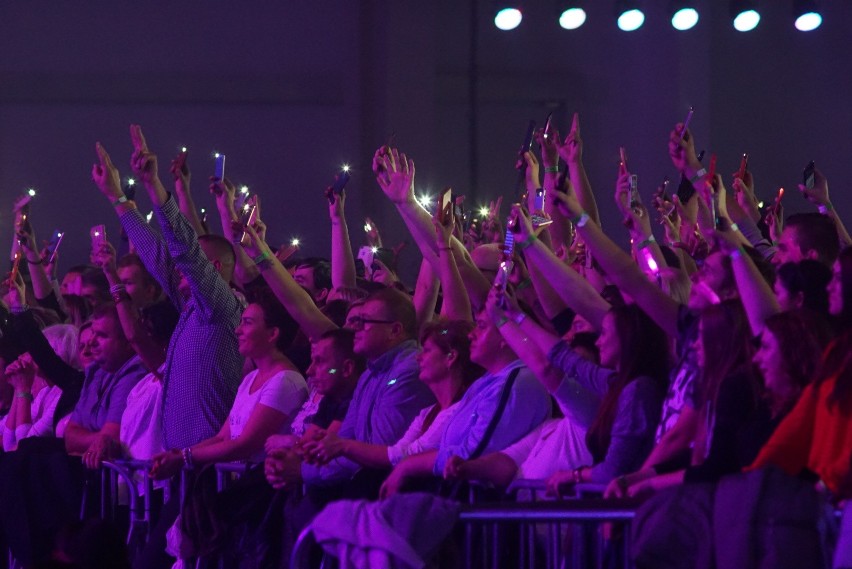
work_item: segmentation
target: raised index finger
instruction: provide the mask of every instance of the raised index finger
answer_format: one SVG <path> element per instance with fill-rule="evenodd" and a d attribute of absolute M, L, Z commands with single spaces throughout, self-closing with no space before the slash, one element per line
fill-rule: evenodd
<path fill-rule="evenodd" d="M 577 136 L 581 135 L 580 134 L 580 129 L 579 114 L 575 112 L 573 115 L 572 121 L 571 130 L 570 134 Z"/>
<path fill-rule="evenodd" d="M 147 151 L 148 149 L 146 141 L 141 129 L 141 126 L 135 124 L 130 126 L 130 133 L 133 145 L 135 150 Z"/>

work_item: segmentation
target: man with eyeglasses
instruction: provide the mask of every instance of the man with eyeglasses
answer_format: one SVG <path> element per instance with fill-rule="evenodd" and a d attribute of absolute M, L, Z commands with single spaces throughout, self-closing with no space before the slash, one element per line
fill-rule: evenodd
<path fill-rule="evenodd" d="M 434 403 L 434 397 L 426 385 L 418 380 L 419 370 L 415 357 L 419 349 L 416 338 L 416 316 L 411 298 L 403 292 L 389 288 L 373 293 L 363 304 L 353 307 L 347 318 L 346 327 L 354 331 L 354 353 L 367 359 L 367 368 L 359 379 L 354 396 L 340 430 L 338 436 L 372 444 L 391 445 L 401 438 L 416 415 L 425 407 Z M 318 497 L 324 502 L 343 495 L 350 497 L 375 497 L 386 472 L 369 471 L 346 458 L 338 458 L 324 466 L 302 464 L 302 476 L 309 489 L 320 489 Z"/>

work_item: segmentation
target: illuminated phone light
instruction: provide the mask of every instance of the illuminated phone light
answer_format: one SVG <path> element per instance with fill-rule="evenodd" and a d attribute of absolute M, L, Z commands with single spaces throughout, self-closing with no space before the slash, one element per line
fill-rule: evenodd
<path fill-rule="evenodd" d="M 490 208 L 484 206 L 479 209 L 479 213 L 480 217 L 485 218 L 487 218 L 490 214 Z"/>
<path fill-rule="evenodd" d="M 217 152 L 214 151 L 213 153 L 213 157 L 217 159 L 221 156 L 221 154 Z"/>
<path fill-rule="evenodd" d="M 249 192 L 249 187 L 244 185 L 240 187 L 240 193 L 243 194 L 248 194 Z"/>
<path fill-rule="evenodd" d="M 587 15 L 584 9 L 577 7 L 565 9 L 560 16 L 559 21 L 560 26 L 564 29 L 569 30 L 577 29 L 585 23 Z"/>
<path fill-rule="evenodd" d="M 617 22 L 618 27 L 623 31 L 630 32 L 639 29 L 644 23 L 645 17 L 643 12 L 637 8 L 634 8 L 623 11 L 618 17 Z"/>
<path fill-rule="evenodd" d="M 248 212 L 251 206 L 247 203 L 244 203 L 242 207 L 243 212 Z"/>
<path fill-rule="evenodd" d="M 201 214 L 205 214 L 206 213 L 206 209 L 204 208 L 200 208 L 200 212 Z"/>
<path fill-rule="evenodd" d="M 426 195 L 425 194 L 418 197 L 417 200 L 420 205 L 425 208 L 429 208 L 431 205 L 434 199 L 432 196 Z"/>
<path fill-rule="evenodd" d="M 95 237 L 100 237 L 101 233 L 99 231 L 95 231 L 94 234 Z"/>
<path fill-rule="evenodd" d="M 759 209 L 764 207 L 764 201 L 760 201 L 758 204 Z"/>
<path fill-rule="evenodd" d="M 181 152 L 185 153 L 187 152 L 187 148 L 186 146 L 182 146 L 181 148 Z M 218 157 L 218 155 L 215 156 Z"/>
<path fill-rule="evenodd" d="M 300 239 L 293 237 L 290 242 L 291 246 L 292 246 L 296 247 L 300 245 Z"/>
<path fill-rule="evenodd" d="M 127 185 L 130 186 L 134 186 L 136 182 L 134 178 L 128 178 L 127 181 Z"/>
<path fill-rule="evenodd" d="M 378 253 L 379 249 L 378 247 L 374 246 L 372 247 L 371 248 L 371 252 L 374 254 Z"/>
<path fill-rule="evenodd" d="M 521 11 L 516 8 L 508 7 L 499 10 L 494 17 L 494 23 L 497 28 L 504 31 L 512 30 L 516 28 L 521 24 L 523 16 Z"/>
<path fill-rule="evenodd" d="M 369 232 L 372 231 L 372 226 L 369 224 L 365 224 L 364 227 L 365 232 Z"/>
<path fill-rule="evenodd" d="M 27 194 L 31 197 L 35 197 L 36 195 L 36 191 L 34 188 L 30 188 L 27 190 Z"/>
<path fill-rule="evenodd" d="M 342 171 L 348 173 L 350 170 L 350 165 L 348 164 L 343 164 L 342 167 Z"/>
<path fill-rule="evenodd" d="M 64 234 L 62 232 L 58 232 L 57 234 L 57 238 L 59 238 L 63 237 Z"/>
<path fill-rule="evenodd" d="M 150 223 L 150 222 L 152 219 L 153 215 L 153 211 L 150 211 L 146 216 L 146 221 Z"/>

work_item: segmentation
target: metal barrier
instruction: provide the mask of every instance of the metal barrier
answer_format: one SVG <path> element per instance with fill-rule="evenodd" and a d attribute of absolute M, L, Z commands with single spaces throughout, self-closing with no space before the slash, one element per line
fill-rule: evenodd
<path fill-rule="evenodd" d="M 459 516 L 458 525 L 464 532 L 463 566 L 467 568 L 505 567 L 537 569 L 543 567 L 558 569 L 569 567 L 579 569 L 604 566 L 604 540 L 598 531 L 602 524 L 610 522 L 624 524 L 625 529 L 621 547 L 623 567 L 629 568 L 629 525 L 639 504 L 636 500 L 604 500 L 600 498 L 581 498 L 569 500 L 524 502 L 504 502 L 463 505 Z M 309 526 L 301 532 L 291 558 L 291 568 L 296 569 L 309 568 L 312 554 L 319 547 Z M 584 540 L 594 537 L 597 542 L 596 555 L 573 556 L 570 562 L 563 553 L 563 528 L 575 528 L 572 553 L 588 549 L 576 542 L 577 536 Z M 507 556 L 506 534 L 518 529 L 518 549 L 515 557 Z M 335 567 L 337 561 L 329 554 L 323 554 L 321 567 Z M 542 484 L 530 483 L 522 486 L 526 489 L 544 489 Z"/>
<path fill-rule="evenodd" d="M 103 461 L 103 468 L 101 472 L 101 518 L 110 519 L 114 518 L 115 508 L 118 502 L 119 492 L 119 480 L 124 481 L 126 487 L 129 504 L 129 524 L 126 544 L 141 547 L 148 541 L 152 527 L 152 497 L 154 489 L 154 482 L 147 474 L 151 467 L 151 461 L 129 460 Z M 143 490 L 140 494 L 138 483 L 142 484 Z M 144 474 L 140 477 L 133 476 L 140 472 Z"/>

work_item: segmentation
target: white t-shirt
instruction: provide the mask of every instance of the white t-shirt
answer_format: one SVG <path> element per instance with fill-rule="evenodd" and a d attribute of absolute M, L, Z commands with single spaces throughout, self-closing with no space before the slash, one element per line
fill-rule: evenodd
<path fill-rule="evenodd" d="M 35 396 L 31 405 L 31 423 L 19 425 L 14 431 L 6 428 L 5 424 L 6 417 L 3 418 L 2 428 L 3 432 L 3 449 L 10 452 L 22 439 L 30 437 L 46 437 L 54 435 L 53 423 L 54 413 L 62 393 L 61 389 L 56 386 L 44 385 Z"/>
<path fill-rule="evenodd" d="M 121 417 L 120 430 L 120 441 L 127 456 L 133 459 L 147 460 L 156 454 L 165 451 L 162 430 L 162 383 L 153 373 L 149 373 L 137 383 L 129 393 L 125 410 Z"/>
<path fill-rule="evenodd" d="M 423 433 L 423 426 L 426 418 L 434 406 L 429 406 L 423 409 L 413 421 L 402 438 L 393 445 L 388 447 L 388 458 L 392 465 L 396 466 L 404 457 L 435 449 L 439 447 L 446 424 L 458 410 L 460 404 L 456 403 L 439 412 L 427 430 Z"/>
<path fill-rule="evenodd" d="M 239 388 L 232 408 L 228 418 L 231 440 L 236 439 L 240 436 L 248 422 L 256 406 L 261 404 L 274 409 L 286 415 L 287 419 L 276 434 L 289 434 L 291 422 L 309 395 L 306 382 L 302 375 L 297 372 L 289 370 L 284 370 L 272 376 L 259 388 L 254 393 L 249 392 L 259 370 L 254 370 L 245 377 Z M 262 451 L 250 459 L 253 463 L 263 461 L 264 455 Z"/>
<path fill-rule="evenodd" d="M 559 470 L 571 470 L 593 462 L 585 442 L 586 431 L 567 418 L 548 420 L 502 452 L 518 465 L 516 479 L 530 479 L 539 480 L 548 478 Z"/>

